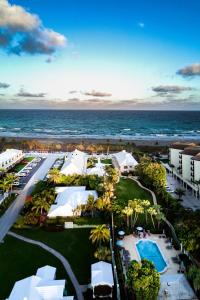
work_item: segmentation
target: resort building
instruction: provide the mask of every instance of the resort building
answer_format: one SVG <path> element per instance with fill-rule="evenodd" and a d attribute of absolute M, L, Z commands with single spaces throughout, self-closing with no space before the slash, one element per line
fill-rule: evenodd
<path fill-rule="evenodd" d="M 72 152 L 68 154 L 65 160 L 64 164 L 61 169 L 60 173 L 66 175 L 70 175 L 77 174 L 82 175 L 86 173 L 87 163 L 87 154 L 83 152 L 76 149 Z"/>
<path fill-rule="evenodd" d="M 102 261 L 101 261 L 91 265 L 91 286 L 93 290 L 93 298 L 105 298 L 112 297 L 114 282 L 112 269 L 112 265 L 109 263 Z"/>
<path fill-rule="evenodd" d="M 94 167 L 90 168 L 87 169 L 87 174 L 90 175 L 96 175 L 100 177 L 104 176 L 105 174 L 106 176 L 105 168 L 105 164 L 101 163 L 101 161 L 100 157 L 98 157 L 98 161 L 95 165 Z"/>
<path fill-rule="evenodd" d="M 63 300 L 72 300 L 75 298 L 72 296 L 64 296 L 65 284 L 65 280 L 55 280 L 56 268 L 47 265 L 37 270 L 36 275 L 34 275 L 18 281 L 15 283 L 8 300 Z"/>
<path fill-rule="evenodd" d="M 86 190 L 86 186 L 79 186 L 75 187 L 57 187 L 56 190 L 57 196 L 53 205 L 52 204 L 48 213 L 48 217 L 53 218 L 58 216 L 65 217 L 70 216 L 81 215 L 82 210 L 81 209 L 81 205 L 85 205 L 88 201 L 88 197 L 91 195 L 93 196 L 95 201 L 98 197 L 97 192 L 94 190 Z"/>
<path fill-rule="evenodd" d="M 126 152 L 126 150 L 121 150 L 123 151 L 113 154 L 112 159 L 113 165 L 119 169 L 121 173 L 128 173 L 133 171 L 135 167 L 138 163 L 132 155 L 131 153 Z"/>
<path fill-rule="evenodd" d="M 199 193 L 198 188 L 199 190 L 200 176 L 200 146 L 197 145 L 192 143 L 188 144 L 184 143 L 175 143 L 170 146 L 169 153 L 169 162 L 171 170 L 172 171 L 174 176 L 180 178 L 183 183 L 183 184 L 186 188 L 190 187 L 194 192 L 196 195 Z"/>
<path fill-rule="evenodd" d="M 7 150 L 0 154 L 0 169 L 7 170 L 8 170 L 13 167 L 16 163 L 20 162 L 24 157 L 22 150 L 12 149 L 7 149 Z"/>

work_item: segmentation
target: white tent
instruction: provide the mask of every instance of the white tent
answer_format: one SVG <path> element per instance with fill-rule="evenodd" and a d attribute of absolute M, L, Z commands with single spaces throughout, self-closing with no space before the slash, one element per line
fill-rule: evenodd
<path fill-rule="evenodd" d="M 103 285 L 107 285 L 111 287 L 115 286 L 114 285 L 113 274 L 112 269 L 112 265 L 109 263 L 102 261 L 100 261 L 100 262 L 92 264 L 91 267 L 91 285 L 93 289 L 96 286 Z"/>
<path fill-rule="evenodd" d="M 160 278 L 161 285 L 158 297 L 158 300 L 166 299 L 171 300 L 196 300 L 198 299 L 186 278 L 184 274 L 171 274 L 167 275 L 161 275 Z"/>
<path fill-rule="evenodd" d="M 55 203 L 51 205 L 50 209 L 48 213 L 48 217 L 55 217 L 60 216 L 64 217 L 69 216 L 73 216 L 75 211 L 78 206 L 86 204 L 89 196 L 90 195 L 94 196 L 95 201 L 98 197 L 97 192 L 94 190 L 86 190 L 86 186 L 81 186 L 77 187 L 62 187 L 56 188 L 56 193 L 58 194 L 56 198 Z M 81 214 L 81 211 L 78 213 Z"/>
<path fill-rule="evenodd" d="M 79 174 L 81 175 L 85 173 L 86 172 L 87 162 L 87 154 L 76 149 L 68 155 L 62 168 L 61 169 L 61 174 L 68 175 Z"/>
<path fill-rule="evenodd" d="M 134 170 L 135 167 L 138 163 L 132 155 L 131 153 L 126 152 L 126 150 L 121 150 L 123 151 L 113 154 L 113 161 L 114 165 L 118 164 L 117 165 L 121 172 L 128 172 Z"/>
<path fill-rule="evenodd" d="M 14 286 L 8 299 L 6 300 L 65 300 L 63 299 L 70 300 L 74 298 L 62 296 L 65 288 L 65 280 L 54 280 L 56 269 L 50 266 L 46 266 L 37 270 L 36 276 L 34 275 L 21 280 L 16 282 Z"/>

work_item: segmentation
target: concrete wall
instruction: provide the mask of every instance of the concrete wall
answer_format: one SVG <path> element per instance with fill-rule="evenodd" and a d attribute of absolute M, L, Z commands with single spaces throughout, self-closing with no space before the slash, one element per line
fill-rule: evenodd
<path fill-rule="evenodd" d="M 194 179 L 195 181 L 199 181 L 200 179 L 200 161 L 194 160 Z"/>
<path fill-rule="evenodd" d="M 187 180 L 190 181 L 191 181 L 192 177 L 191 176 L 191 158 L 194 156 L 183 154 L 182 155 L 182 177 Z"/>
<path fill-rule="evenodd" d="M 175 166 L 176 171 L 177 170 L 179 166 L 179 156 L 180 152 L 184 151 L 182 150 L 170 148 L 169 151 L 169 155 L 170 163 Z"/>

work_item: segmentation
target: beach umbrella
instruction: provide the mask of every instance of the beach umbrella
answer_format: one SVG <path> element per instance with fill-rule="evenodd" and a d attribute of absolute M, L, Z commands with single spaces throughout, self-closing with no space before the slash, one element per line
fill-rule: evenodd
<path fill-rule="evenodd" d="M 116 245 L 120 247 L 123 247 L 123 241 L 121 240 L 117 240 Z"/>
<path fill-rule="evenodd" d="M 140 227 L 135 228 L 138 230 L 136 231 L 143 231 L 143 229 L 144 228 Z"/>
<path fill-rule="evenodd" d="M 125 233 L 122 229 L 121 231 L 118 231 L 118 235 L 122 236 L 126 234 Z"/>

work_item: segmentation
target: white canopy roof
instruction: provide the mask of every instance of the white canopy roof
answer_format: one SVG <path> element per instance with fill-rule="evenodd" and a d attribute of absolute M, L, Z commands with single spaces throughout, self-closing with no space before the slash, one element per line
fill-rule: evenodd
<path fill-rule="evenodd" d="M 86 186 L 81 186 L 77 187 L 59 187 L 55 189 L 58 194 L 56 198 L 55 203 L 51 207 L 48 214 L 49 217 L 63 216 L 73 216 L 73 213 L 76 208 L 80 205 L 86 204 L 88 199 L 89 195 L 93 195 L 95 200 L 96 200 L 98 196 L 96 191 L 94 190 L 86 190 Z"/>
<path fill-rule="evenodd" d="M 112 268 L 112 265 L 109 263 L 102 261 L 100 261 L 100 262 L 92 264 L 91 267 L 91 283 L 92 287 L 94 287 L 100 285 L 109 285 L 111 288 L 114 284 Z"/>
<path fill-rule="evenodd" d="M 17 156 L 23 153 L 22 152 L 21 150 L 13 149 L 8 149 L 2 153 L 0 153 L 0 164 L 4 163 L 10 160 L 12 160 Z"/>
<path fill-rule="evenodd" d="M 87 154 L 76 149 L 68 155 L 62 168 L 60 172 L 65 175 L 79 174 L 81 175 L 85 173 L 86 169 L 87 158 Z"/>
<path fill-rule="evenodd" d="M 95 167 L 89 168 L 87 170 L 87 174 L 89 175 L 93 175 L 104 176 L 106 174 L 105 169 L 105 164 L 104 164 L 100 162 L 99 162 L 95 164 Z"/>
<path fill-rule="evenodd" d="M 123 151 L 113 154 L 113 155 L 116 159 L 120 167 L 122 165 L 132 166 L 136 166 L 138 163 L 132 155 L 131 153 L 126 152 L 126 150 L 121 150 Z"/>
<path fill-rule="evenodd" d="M 65 286 L 65 280 L 54 280 L 55 273 L 56 269 L 52 267 L 48 266 L 46 266 L 37 270 L 36 276 L 34 275 L 21 280 L 16 282 L 10 295 L 8 299 L 9 300 L 60 300 L 67 299 L 67 297 L 63 297 L 63 294 Z"/>
<path fill-rule="evenodd" d="M 160 278 L 161 285 L 159 293 L 158 300 L 166 299 L 173 300 L 179 300 L 177 299 L 186 300 L 196 300 L 198 299 L 195 294 L 193 290 L 187 280 L 184 274 L 170 274 L 168 275 L 161 275 Z"/>

